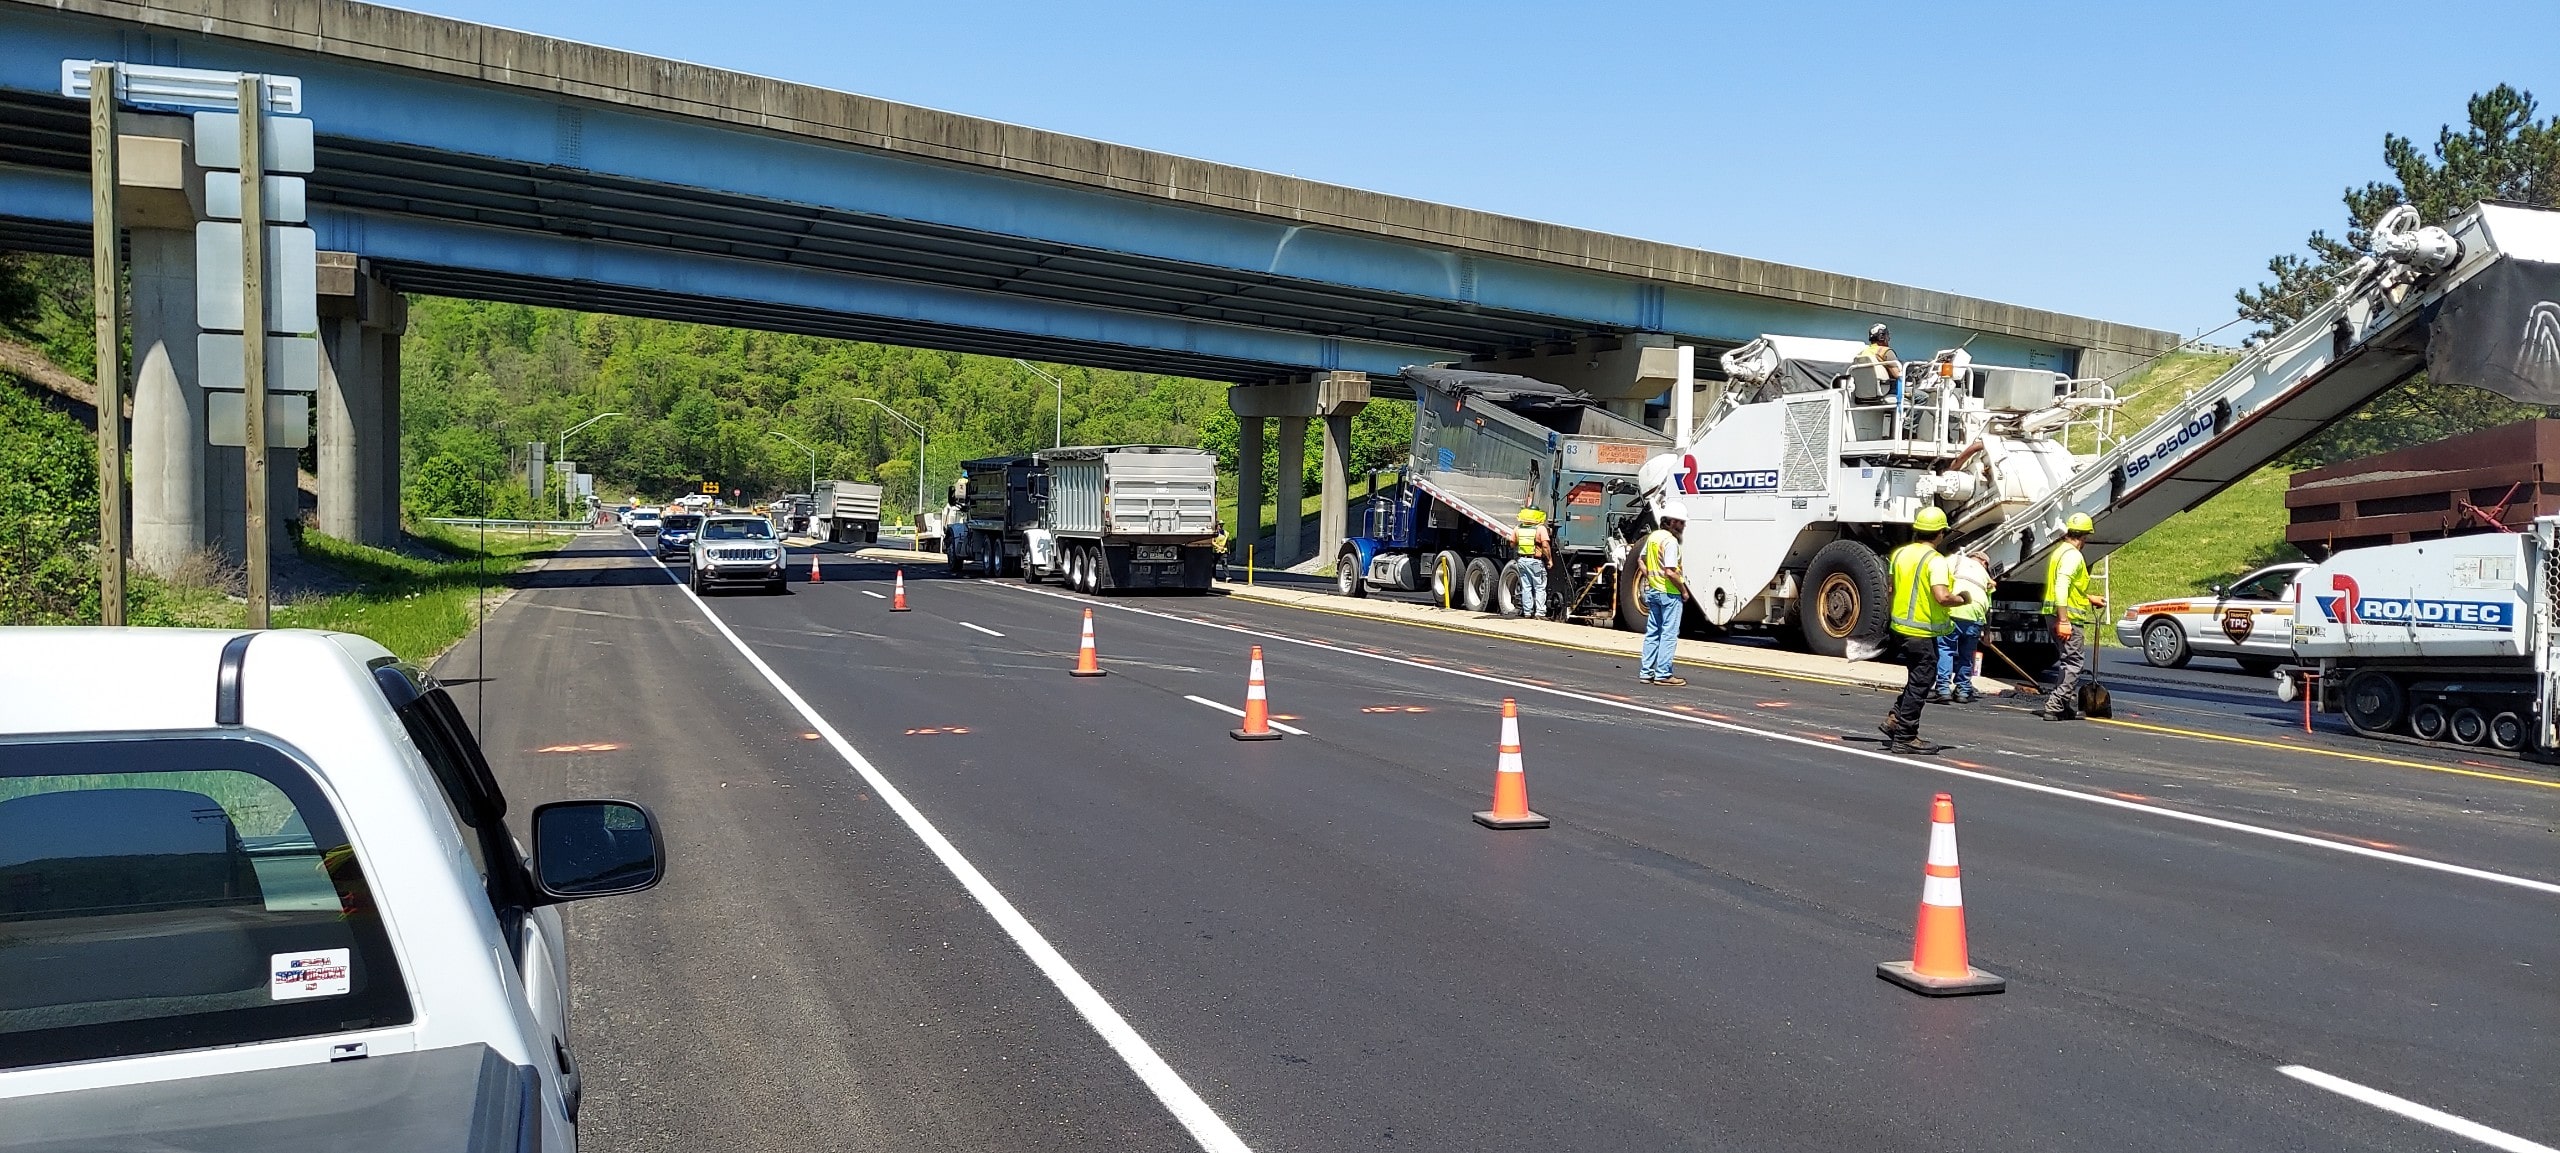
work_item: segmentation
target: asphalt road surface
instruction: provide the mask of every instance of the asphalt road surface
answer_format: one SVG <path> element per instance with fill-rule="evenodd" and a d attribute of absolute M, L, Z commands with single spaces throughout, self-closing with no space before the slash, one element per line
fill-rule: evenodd
<path fill-rule="evenodd" d="M 1628 659 L 1212 597 L 1076 597 L 1049 586 L 906 572 L 911 613 L 890 612 L 891 567 L 830 554 L 816 586 L 797 555 L 792 595 L 693 598 L 623 536 L 591 534 L 541 572 L 440 673 L 477 683 L 483 738 L 521 807 L 562 795 L 625 794 L 653 805 L 672 841 L 671 877 L 654 894 L 571 909 L 578 1052 L 588 1071 L 585 1138 L 607 1150 L 930 1148 L 2213 1150 L 2535 1149 L 2560 1138 L 2558 779 L 2523 765 L 2301 730 L 2253 681 L 2124 683 L 2117 724 L 2047 724 L 2016 700 L 1929 709 L 1937 757 L 1889 758 L 1874 748 L 1884 694 L 1818 682 L 1690 669 L 1688 689 L 1638 686 Z M 1909 956 L 1932 793 L 1955 795 L 1974 963 L 2010 979 L 2004 995 L 1935 1001 L 1877 980 L 1876 962 Z M 1501 699 L 1519 700 L 1531 802 L 1555 827 L 1495 833 L 1468 820 L 1490 800 Z M 1249 645 L 1260 643 L 1284 741 L 1232 742 Z M 1092 608 L 1107 678 L 1069 678 L 1084 609 Z"/>

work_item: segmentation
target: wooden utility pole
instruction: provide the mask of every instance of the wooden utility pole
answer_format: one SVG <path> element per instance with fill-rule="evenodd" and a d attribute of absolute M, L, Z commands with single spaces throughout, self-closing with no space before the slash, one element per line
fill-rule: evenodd
<path fill-rule="evenodd" d="M 116 71 L 112 65 L 96 63 L 89 70 L 93 236 L 93 298 L 95 318 L 95 400 L 99 518 L 100 624 L 120 626 L 126 622 L 126 578 L 129 544 L 126 532 L 124 394 L 121 341 L 123 327 L 121 246 L 118 210 L 119 164 L 116 117 Z"/>
<path fill-rule="evenodd" d="M 243 335 L 246 509 L 247 628 L 269 628 L 268 459 L 266 352 L 267 309 L 262 145 L 264 76 L 244 75 L 238 83 Z"/>

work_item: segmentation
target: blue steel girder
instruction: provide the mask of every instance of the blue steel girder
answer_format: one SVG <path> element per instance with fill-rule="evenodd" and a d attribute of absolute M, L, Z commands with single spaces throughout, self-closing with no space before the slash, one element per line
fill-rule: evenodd
<path fill-rule="evenodd" d="M 965 167 L 239 42 L 180 36 L 11 4 L 0 8 L 0 124 L 41 126 L 78 107 L 52 94 L 63 58 L 92 58 L 299 75 L 323 150 L 310 187 L 314 206 L 601 241 L 678 255 L 697 255 L 1428 351 L 1430 360 L 1530 348 L 1599 333 L 1664 332 L 1713 344 L 1732 344 L 1766 331 L 1853 337 L 1872 317 L 1861 312 L 1473 253 L 1087 189 L 994 170 Z M 1972 346 L 1988 360 L 2073 367 L 2076 349 L 1987 333 Z M 1897 319 L 1900 344 L 1950 346 L 1972 333 Z M 0 147 L 0 160 L 58 167 L 64 149 L 39 143 Z"/>

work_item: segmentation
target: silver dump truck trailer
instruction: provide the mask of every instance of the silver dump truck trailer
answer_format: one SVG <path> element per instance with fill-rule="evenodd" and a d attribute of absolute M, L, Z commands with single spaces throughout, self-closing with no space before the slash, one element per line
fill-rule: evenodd
<path fill-rule="evenodd" d="M 1035 455 L 1047 495 L 1045 517 L 1024 565 L 1027 580 L 1055 573 L 1079 591 L 1138 588 L 1182 589 L 1202 593 L 1211 587 L 1217 560 L 1216 457 L 1200 449 L 1153 446 L 1086 446 L 1046 450 Z"/>
<path fill-rule="evenodd" d="M 821 539 L 838 544 L 872 544 L 877 542 L 880 528 L 882 489 L 876 484 L 827 480 L 820 484 L 812 497 L 809 531 Z"/>

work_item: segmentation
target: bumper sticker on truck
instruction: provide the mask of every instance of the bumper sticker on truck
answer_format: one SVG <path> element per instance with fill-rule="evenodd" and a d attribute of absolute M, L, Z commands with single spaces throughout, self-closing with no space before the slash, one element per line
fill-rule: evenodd
<path fill-rule="evenodd" d="M 270 963 L 270 998 L 277 1001 L 346 994 L 351 991 L 351 949 L 335 949 L 301 953 L 273 954 Z"/>

